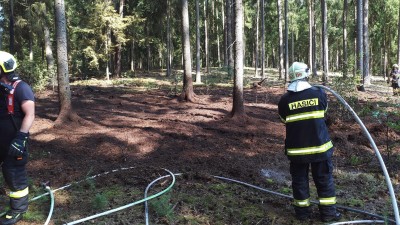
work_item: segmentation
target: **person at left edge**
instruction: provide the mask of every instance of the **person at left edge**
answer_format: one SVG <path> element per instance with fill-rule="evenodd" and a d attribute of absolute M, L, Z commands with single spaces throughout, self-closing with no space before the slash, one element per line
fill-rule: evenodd
<path fill-rule="evenodd" d="M 26 82 L 22 81 L 16 72 L 17 62 L 13 55 L 4 51 L 0 51 L 0 162 L 2 166 L 2 171 L 3 177 L 7 185 L 10 190 L 9 197 L 10 210 L 0 219 L 0 224 L 5 225 L 11 225 L 16 223 L 22 219 L 23 215 L 28 209 L 28 196 L 29 192 L 26 165 L 28 161 L 28 145 L 29 131 L 33 123 L 35 116 L 35 101 L 33 92 L 31 88 Z"/>

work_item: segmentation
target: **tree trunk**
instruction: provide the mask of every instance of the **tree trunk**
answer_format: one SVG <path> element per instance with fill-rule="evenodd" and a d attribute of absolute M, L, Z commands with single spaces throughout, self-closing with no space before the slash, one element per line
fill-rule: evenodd
<path fill-rule="evenodd" d="M 60 107 L 60 111 L 58 116 L 55 122 L 56 125 L 61 124 L 69 119 L 73 121 L 79 118 L 73 111 L 71 100 L 71 91 L 69 82 L 68 63 L 67 41 L 66 26 L 65 9 L 64 0 L 55 0 L 55 20 L 56 30 L 57 52 L 57 64 L 58 84 Z"/>
<path fill-rule="evenodd" d="M 32 62 L 33 60 L 33 42 L 32 38 L 33 38 L 31 34 L 29 36 L 29 61 Z"/>
<path fill-rule="evenodd" d="M 308 66 L 309 68 L 313 68 L 312 52 L 313 46 L 312 38 L 313 20 L 314 20 L 313 15 L 312 4 L 312 0 L 308 0 L 308 6 L 309 24 L 309 47 Z"/>
<path fill-rule="evenodd" d="M 106 79 L 107 81 L 110 80 L 110 68 L 111 60 L 110 62 L 111 57 L 109 52 L 111 39 L 111 29 L 109 25 L 106 27 L 105 48 L 106 62 Z M 111 4 L 111 0 L 104 0 L 104 2 L 106 5 Z"/>
<path fill-rule="evenodd" d="M 194 101 L 194 97 L 192 77 L 191 59 L 190 46 L 189 22 L 188 0 L 182 0 L 182 35 L 183 41 L 182 39 L 183 51 L 183 62 L 184 66 L 183 83 L 183 89 L 181 95 L 181 100 L 184 100 L 192 102 Z"/>
<path fill-rule="evenodd" d="M 233 35 L 232 28 L 232 0 L 226 0 L 226 12 L 227 10 L 226 16 L 227 26 L 226 24 L 227 40 L 227 46 L 228 66 L 228 77 L 231 78 L 232 74 L 232 68 L 234 64 L 233 55 L 233 44 L 232 33 Z"/>
<path fill-rule="evenodd" d="M 171 76 L 171 28 L 170 24 L 171 16 L 171 11 L 170 0 L 167 0 L 167 72 L 166 76 L 169 77 Z"/>
<path fill-rule="evenodd" d="M 283 35 L 282 20 L 283 22 L 282 13 L 282 9 L 281 0 L 277 0 L 277 4 L 278 22 L 279 42 L 279 79 L 284 79 L 284 57 L 283 40 Z"/>
<path fill-rule="evenodd" d="M 370 58 L 369 53 L 369 35 L 368 22 L 369 4 L 368 0 L 364 0 L 363 5 L 363 46 L 364 50 L 363 65 L 364 66 L 363 71 L 363 84 L 365 85 L 369 85 L 371 84 L 370 80 L 369 69 L 370 69 L 369 62 Z"/>
<path fill-rule="evenodd" d="M 4 28 L 4 23 L 5 19 L 3 15 L 4 15 L 4 10 L 3 12 L 4 8 L 2 7 L 0 7 L 0 28 L 3 28 L 3 29 L 0 29 L 0 49 L 3 49 L 3 36 Z"/>
<path fill-rule="evenodd" d="M 230 3 L 228 2 L 231 0 L 225 0 L 225 4 L 226 5 L 222 4 L 221 5 L 226 7 L 222 10 L 222 17 L 223 23 L 222 21 L 223 26 L 224 36 L 224 67 L 228 67 L 229 62 L 228 49 L 228 27 L 228 11 Z M 223 4 L 223 0 L 221 0 Z"/>
<path fill-rule="evenodd" d="M 284 9 L 285 27 L 285 63 L 285 83 L 289 82 L 288 81 L 288 76 L 289 64 L 288 41 L 288 22 L 289 24 L 288 17 L 288 0 L 284 0 Z"/>
<path fill-rule="evenodd" d="M 199 22 L 200 18 L 199 7 L 199 0 L 196 0 L 196 83 L 199 84 L 201 83 L 200 64 L 200 27 Z"/>
<path fill-rule="evenodd" d="M 324 69 L 323 74 L 323 82 L 328 82 L 328 73 L 329 69 L 328 58 L 328 42 L 327 19 L 327 5 L 326 0 L 321 0 L 321 4 L 322 20 L 322 42 L 323 48 L 322 46 L 323 52 L 323 65 Z"/>
<path fill-rule="evenodd" d="M 47 66 L 47 70 L 48 70 L 50 74 L 53 91 L 55 90 L 55 86 L 57 85 L 55 72 L 54 69 L 54 59 L 52 51 L 51 40 L 49 26 L 48 28 L 47 23 L 44 23 L 43 27 L 44 31 L 44 35 L 45 51 Z"/>
<path fill-rule="evenodd" d="M 356 40 L 357 46 L 357 56 L 358 68 L 357 68 L 360 75 L 363 80 L 363 54 L 364 56 L 363 49 L 363 0 L 357 0 L 357 42 Z"/>
<path fill-rule="evenodd" d="M 392 27 L 389 26 L 388 31 L 388 39 L 386 44 L 387 44 L 386 61 L 386 67 L 388 68 L 386 72 L 388 77 L 390 76 L 391 69 L 391 65 L 388 64 L 393 64 L 390 55 L 391 57 L 392 50 L 392 46 L 391 44 L 393 40 L 392 39 L 394 38 L 393 35 L 390 35 L 392 31 Z"/>
<path fill-rule="evenodd" d="M 132 37 L 131 44 L 131 56 L 130 61 L 131 63 L 130 62 L 131 66 L 131 72 L 135 73 L 135 41 Z M 168 70 L 168 63 L 167 65 L 167 72 Z"/>
<path fill-rule="evenodd" d="M 10 44 L 9 49 L 11 54 L 14 54 L 14 45 L 15 41 L 14 30 L 14 2 L 13 0 L 9 0 L 10 8 L 9 22 Z"/>
<path fill-rule="evenodd" d="M 382 33 L 384 33 L 385 35 L 383 37 L 382 47 L 380 48 L 382 48 L 381 53 L 382 51 L 382 71 L 384 79 L 385 80 L 387 80 L 387 76 L 385 75 L 387 75 L 386 71 L 387 67 L 387 47 L 386 43 L 387 39 L 387 35 L 386 35 L 384 31 L 385 30 L 382 26 Z"/>
<path fill-rule="evenodd" d="M 400 65 L 400 10 L 399 8 L 399 12 L 398 25 L 398 38 L 397 43 L 398 41 L 397 46 L 398 44 L 397 48 L 398 46 L 397 51 L 397 64 Z"/>
<path fill-rule="evenodd" d="M 111 38 L 111 29 L 108 27 L 107 26 L 106 33 L 105 48 L 107 61 L 106 64 L 107 62 L 106 69 L 106 80 L 109 80 L 110 78 L 110 62 L 109 49 L 109 45 Z"/>
<path fill-rule="evenodd" d="M 256 23 L 255 25 L 256 29 L 256 35 L 255 40 L 256 38 L 255 45 L 255 58 L 254 63 L 255 61 L 255 77 L 258 77 L 258 68 L 259 64 L 258 63 L 259 59 L 258 55 L 259 51 L 259 13 L 260 5 L 259 1 L 261 0 L 257 0 L 257 6 Z"/>
<path fill-rule="evenodd" d="M 235 46 L 235 65 L 233 97 L 233 105 L 231 115 L 234 117 L 243 117 L 245 114 L 244 106 L 243 89 L 243 75 L 244 71 L 243 64 L 243 7 L 242 0 L 235 0 L 235 41 L 236 39 Z"/>
<path fill-rule="evenodd" d="M 272 67 L 275 68 L 276 68 L 276 49 L 274 45 L 274 44 L 271 43 L 272 55 Z"/>
<path fill-rule="evenodd" d="M 312 16 L 313 20 L 312 29 L 312 57 L 313 65 L 312 69 L 313 77 L 316 77 L 317 75 L 317 62 L 316 62 L 317 57 L 316 52 L 317 54 L 316 33 L 316 29 L 315 12 L 315 0 L 311 0 L 312 2 Z"/>
<path fill-rule="evenodd" d="M 291 35 L 291 56 L 292 62 L 296 62 L 295 61 L 294 53 L 295 51 L 294 48 L 295 50 L 294 43 L 295 43 L 294 38 L 294 33 L 292 30 Z"/>
<path fill-rule="evenodd" d="M 221 57 L 220 46 L 220 42 L 219 25 L 219 14 L 218 7 L 215 7 L 216 11 L 216 28 L 217 44 L 217 61 L 218 67 L 221 67 Z"/>
<path fill-rule="evenodd" d="M 265 7 L 264 0 L 261 0 L 261 20 L 261 74 L 263 80 L 265 77 Z"/>
<path fill-rule="evenodd" d="M 148 21 L 146 21 L 146 37 L 147 35 L 146 42 L 147 58 L 147 72 L 149 72 L 151 68 L 151 62 L 152 64 L 151 55 L 151 50 L 150 41 L 148 40 L 150 36 L 150 27 L 149 27 L 150 25 Z"/>
<path fill-rule="evenodd" d="M 205 43 L 204 41 L 205 47 L 204 45 L 205 61 L 206 72 L 208 75 L 209 71 L 209 51 L 208 28 L 208 0 L 205 0 L 204 5 L 204 37 Z"/>
<path fill-rule="evenodd" d="M 344 0 L 343 13 L 343 25 L 342 23 L 343 29 L 343 65 L 342 69 L 343 75 L 345 78 L 348 76 L 348 64 L 347 53 L 348 55 L 347 48 L 347 23 L 348 5 L 348 0 Z"/>
<path fill-rule="evenodd" d="M 44 33 L 45 53 L 46 56 L 47 68 L 50 71 L 52 71 L 54 67 L 54 59 L 52 51 L 51 40 L 49 27 L 45 24 L 43 25 Z"/>
<path fill-rule="evenodd" d="M 114 74 L 115 77 L 120 77 L 121 75 L 121 52 L 122 50 L 121 43 L 120 43 L 117 41 L 115 49 Z M 124 0 L 120 0 L 119 7 L 119 14 L 121 18 L 123 18 Z"/>

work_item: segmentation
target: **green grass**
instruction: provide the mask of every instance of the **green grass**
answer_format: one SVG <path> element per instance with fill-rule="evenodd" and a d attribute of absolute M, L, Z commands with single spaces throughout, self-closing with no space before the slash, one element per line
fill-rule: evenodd
<path fill-rule="evenodd" d="M 92 208 L 96 210 L 99 210 L 104 209 L 109 205 L 109 201 L 107 197 L 105 195 L 97 193 L 93 200 L 92 201 Z"/>
<path fill-rule="evenodd" d="M 123 78 L 106 80 L 102 79 L 77 80 L 70 85 L 83 86 L 127 86 L 134 87 L 140 91 L 145 91 L 157 89 L 161 89 L 172 90 L 176 88 L 179 89 L 179 93 L 182 87 L 183 76 L 182 71 L 173 71 L 172 77 L 166 77 L 164 72 L 159 72 L 146 74 L 139 77 L 130 76 L 126 76 Z M 198 87 L 217 88 L 233 88 L 233 74 L 230 78 L 227 74 L 227 68 L 210 68 L 210 72 L 206 75 L 202 70 L 202 83 L 199 84 L 195 83 L 195 75 L 193 75 L 193 85 Z M 252 88 L 253 82 L 262 80 L 260 78 L 254 78 L 255 73 L 254 68 L 244 68 L 243 88 Z M 268 81 L 276 81 L 279 72 L 275 69 L 265 69 L 265 76 L 268 77 Z M 264 83 L 268 85 L 268 82 Z M 175 80 L 175 75 L 176 77 L 176 83 Z"/>
<path fill-rule="evenodd" d="M 166 218 L 164 219 L 170 223 L 174 223 L 175 220 L 176 222 L 176 216 L 174 213 L 174 205 L 170 202 L 172 202 L 170 193 L 165 193 L 167 194 L 162 195 L 159 197 L 150 201 L 150 206 L 158 217 Z"/>

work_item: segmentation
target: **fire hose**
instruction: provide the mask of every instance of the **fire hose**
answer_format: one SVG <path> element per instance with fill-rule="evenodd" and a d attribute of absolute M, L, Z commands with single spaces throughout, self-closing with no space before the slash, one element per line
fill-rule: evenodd
<path fill-rule="evenodd" d="M 350 106 L 341 96 L 331 89 L 325 86 L 319 85 L 315 85 L 313 86 L 319 87 L 328 91 L 332 93 L 349 111 L 353 116 L 356 121 L 361 127 L 362 130 L 364 134 L 368 139 L 379 161 L 381 167 L 384 174 L 385 178 L 388 188 L 392 204 L 394 214 L 396 223 L 396 225 L 400 225 L 400 220 L 398 207 L 397 202 L 393 188 L 393 186 L 386 167 L 382 157 L 375 143 L 367 129 L 361 120 L 355 112 Z"/>
<path fill-rule="evenodd" d="M 399 212 L 396 199 L 391 181 L 384 162 L 380 153 L 374 141 L 365 126 L 354 111 L 344 99 L 338 94 L 329 88 L 321 85 L 313 85 L 322 88 L 330 92 L 350 111 L 354 118 L 361 127 L 364 134 L 367 137 L 377 156 L 385 177 L 386 182 L 388 187 L 393 209 L 395 218 L 395 221 L 386 218 L 382 216 L 373 214 L 365 211 L 354 209 L 348 207 L 337 205 L 337 207 L 347 210 L 371 216 L 377 218 L 384 220 L 363 220 L 351 221 L 334 223 L 330 225 L 366 223 L 385 223 L 385 219 L 388 221 L 394 222 L 398 225 L 400 224 Z M 67 223 L 65 224 L 69 225 L 76 224 L 113 213 L 144 202 L 146 210 L 145 211 L 146 223 L 147 225 L 149 220 L 148 213 L 148 208 L 147 201 L 157 197 L 169 191 L 175 183 L 175 176 L 178 176 L 182 174 L 174 174 L 168 170 L 164 169 L 170 174 L 168 175 L 160 177 L 153 181 L 146 187 L 144 198 L 129 204 L 100 213 L 91 216 Z M 89 179 L 93 179 L 100 176 L 109 174 L 109 173 L 132 169 L 135 167 L 131 167 L 127 168 L 122 168 L 99 174 L 92 176 L 80 181 L 66 185 L 57 189 L 52 190 L 46 184 L 45 188 L 48 192 L 32 199 L 29 201 L 33 201 L 50 194 L 51 203 L 50 210 L 45 225 L 49 223 L 53 212 L 54 204 L 54 192 L 65 189 L 71 186 L 71 185 L 80 183 Z M 167 188 L 155 194 L 148 197 L 147 194 L 152 185 L 158 181 L 168 177 L 172 177 L 172 182 Z M 288 198 L 292 198 L 294 197 L 265 189 L 239 181 L 219 176 L 213 176 L 214 178 L 226 181 L 234 182 L 282 197 Z M 319 204 L 315 200 L 310 203 Z"/>
<path fill-rule="evenodd" d="M 394 223 L 396 221 L 383 217 L 385 216 L 378 215 L 365 211 L 344 206 L 340 205 L 336 205 L 337 208 L 342 209 L 353 212 L 366 215 L 375 218 L 382 219 L 380 220 L 365 220 L 351 221 L 343 222 L 332 224 L 331 225 L 347 224 L 360 223 L 379 223 L 392 222 Z M 220 176 L 218 176 L 210 175 L 213 177 L 220 180 L 227 182 L 232 182 L 238 184 L 258 190 L 264 192 L 292 200 L 293 198 L 292 196 L 273 191 L 264 188 L 240 181 L 233 179 Z M 152 181 L 146 188 L 145 193 L 145 198 L 147 195 L 147 193 L 153 184 L 165 178 L 170 177 L 170 175 L 166 175 L 158 178 Z M 146 225 L 149 225 L 149 218 L 148 205 L 146 200 L 145 205 L 145 217 Z M 317 205 L 319 204 L 318 201 L 311 200 L 310 202 Z M 179 173 L 174 176 L 179 176 L 183 174 Z"/>
<path fill-rule="evenodd" d="M 54 205 L 54 195 L 51 189 L 48 185 L 45 184 L 45 188 L 48 192 L 50 196 L 51 203 L 50 204 L 50 208 L 47 219 L 46 220 L 44 225 L 48 225 L 49 224 L 53 213 Z"/>
<path fill-rule="evenodd" d="M 181 173 L 174 174 L 168 170 L 163 169 L 170 174 L 158 178 L 153 181 L 146 187 L 145 194 L 144 198 L 135 202 L 101 213 L 94 215 L 75 221 L 66 224 L 76 224 L 113 213 L 144 202 L 145 204 L 145 216 L 146 224 L 149 224 L 148 207 L 147 201 L 160 196 L 165 193 L 169 191 L 175 183 L 175 176 L 179 176 L 183 174 Z M 51 203 L 50 211 L 46 220 L 45 225 L 49 223 L 51 218 L 54 206 L 54 197 L 53 193 L 58 191 L 63 190 L 74 185 L 81 183 L 90 179 L 94 179 L 101 176 L 116 172 L 136 168 L 134 167 L 125 168 L 117 169 L 92 176 L 82 180 L 68 184 L 59 188 L 51 190 L 47 185 L 46 187 L 47 193 L 38 196 L 31 199 L 30 202 L 35 201 L 45 196 L 50 195 Z M 276 192 L 260 187 L 240 181 L 220 176 L 212 176 L 213 177 L 220 180 L 232 182 L 256 189 L 267 193 L 279 196 L 285 198 L 292 199 L 294 197 L 277 192 Z M 151 187 L 153 185 L 160 180 L 170 177 L 174 178 L 171 183 L 166 189 L 151 196 L 147 197 L 147 193 Z M 372 223 L 378 223 L 382 221 L 387 221 L 394 222 L 393 220 L 385 218 L 386 217 L 364 211 L 344 206 L 337 205 L 337 208 L 339 208 L 377 218 L 383 220 L 363 220 L 365 224 L 369 222 Z M 357 221 L 350 221 L 346 223 L 362 223 Z M 309 201 L 314 204 L 318 204 L 318 201 Z"/>

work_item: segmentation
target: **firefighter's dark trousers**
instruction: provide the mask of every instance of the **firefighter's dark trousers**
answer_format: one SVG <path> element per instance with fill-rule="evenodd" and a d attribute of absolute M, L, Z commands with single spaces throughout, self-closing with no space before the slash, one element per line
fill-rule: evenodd
<path fill-rule="evenodd" d="M 21 119 L 16 118 L 14 123 L 10 118 L 5 119 L 0 119 L 0 159 L 2 163 L 2 171 L 4 179 L 10 190 L 10 207 L 13 211 L 22 213 L 27 211 L 28 207 L 28 181 L 26 169 L 26 165 L 28 160 L 28 156 L 27 154 L 22 157 L 22 159 L 17 159 L 16 157 L 8 156 L 8 151 L 11 141 L 15 138 L 16 134 L 19 129 L 21 123 Z"/>
<path fill-rule="evenodd" d="M 290 171 L 292 178 L 292 185 L 294 201 L 294 205 L 295 211 L 298 216 L 308 215 L 311 213 L 310 208 L 310 200 L 309 177 L 309 169 L 311 164 L 311 173 L 317 190 L 319 202 L 319 211 L 322 216 L 331 216 L 336 213 L 336 209 L 335 204 L 336 204 L 335 189 L 332 174 L 333 167 L 331 159 L 323 161 L 310 163 L 298 163 L 290 162 Z"/>

